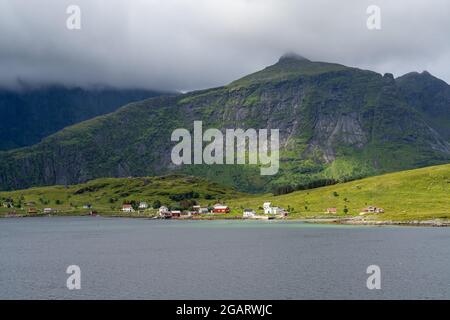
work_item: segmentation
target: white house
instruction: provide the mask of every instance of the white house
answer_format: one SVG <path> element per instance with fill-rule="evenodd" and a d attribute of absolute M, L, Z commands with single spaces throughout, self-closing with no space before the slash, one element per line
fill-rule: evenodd
<path fill-rule="evenodd" d="M 287 212 L 284 208 L 278 207 L 272 207 L 270 202 L 266 202 L 263 204 L 264 214 L 277 215 L 287 216 Z"/>
<path fill-rule="evenodd" d="M 272 211 L 271 202 L 265 202 L 263 205 L 264 214 L 272 214 Z"/>
<path fill-rule="evenodd" d="M 165 206 L 161 206 L 159 209 L 159 215 L 161 216 L 165 216 L 169 213 L 170 213 L 169 209 Z"/>
<path fill-rule="evenodd" d="M 122 211 L 125 212 L 134 212 L 134 210 L 131 204 L 123 204 Z"/>
<path fill-rule="evenodd" d="M 256 216 L 256 212 L 254 210 L 250 209 L 244 209 L 243 214 L 243 218 L 252 218 Z"/>
<path fill-rule="evenodd" d="M 51 208 L 44 208 L 43 211 L 45 213 L 52 213 L 53 211 L 53 209 Z"/>
<path fill-rule="evenodd" d="M 145 202 L 140 202 L 139 206 L 139 210 L 140 209 L 144 210 L 148 208 L 148 204 Z"/>

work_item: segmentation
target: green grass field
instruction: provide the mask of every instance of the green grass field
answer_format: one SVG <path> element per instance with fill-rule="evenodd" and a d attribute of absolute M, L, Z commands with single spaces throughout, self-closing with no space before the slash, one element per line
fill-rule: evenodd
<path fill-rule="evenodd" d="M 399 221 L 432 219 L 441 218 L 446 219 L 450 218 L 450 164 L 393 173 L 315 189 L 301 191 L 279 196 L 272 196 L 268 195 L 235 200 L 230 203 L 234 206 L 258 208 L 265 201 L 270 201 L 274 205 L 293 209 L 289 217 L 298 218 L 319 217 L 328 216 L 325 212 L 326 208 L 334 207 L 338 209 L 337 216 L 351 216 L 358 215 L 362 209 L 370 205 L 383 208 L 385 213 L 377 215 L 377 220 L 394 220 Z M 344 208 L 347 208 L 348 212 L 344 214 Z"/>
<path fill-rule="evenodd" d="M 158 200 L 164 205 L 176 206 L 177 202 L 173 197 L 194 192 L 196 198 L 190 198 L 203 206 L 211 205 L 217 202 L 222 202 L 230 206 L 232 212 L 227 215 L 220 215 L 215 218 L 229 218 L 240 217 L 244 208 L 252 208 L 260 213 L 263 202 L 270 201 L 275 206 L 280 206 L 291 211 L 289 217 L 295 219 L 336 216 L 341 217 L 358 215 L 361 210 L 370 205 L 383 208 L 386 212 L 375 216 L 377 220 L 389 220 L 400 221 L 438 219 L 450 219 L 450 164 L 387 174 L 321 188 L 299 191 L 284 195 L 274 196 L 270 194 L 256 195 L 245 194 L 203 179 L 189 176 L 173 175 L 162 177 L 128 178 L 113 178 L 97 179 L 81 185 L 43 187 L 7 192 L 0 192 L 0 199 L 4 203 L 12 200 L 15 208 L 0 207 L 0 214 L 5 214 L 14 210 L 18 214 L 26 214 L 26 203 L 32 201 L 39 210 L 49 207 L 58 210 L 60 215 L 75 215 L 89 212 L 82 206 L 90 203 L 99 214 L 130 216 L 119 212 L 123 203 L 129 201 L 147 201 L 150 205 Z M 144 213 L 135 213 L 134 216 L 150 216 L 156 214 L 156 210 L 149 210 Z M 324 212 L 330 207 L 336 207 L 338 211 L 334 216 Z"/>

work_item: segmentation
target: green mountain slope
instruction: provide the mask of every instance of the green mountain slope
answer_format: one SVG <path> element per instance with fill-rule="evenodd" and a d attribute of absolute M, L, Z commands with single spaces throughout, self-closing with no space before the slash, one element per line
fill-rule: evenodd
<path fill-rule="evenodd" d="M 51 136 L 34 146 L 0 154 L 0 188 L 14 189 L 40 185 L 68 184 L 79 183 L 101 177 L 118 177 L 160 175 L 175 171 L 204 177 L 246 191 L 256 192 L 265 191 L 285 192 L 388 172 L 450 162 L 450 143 L 443 129 L 450 121 L 450 106 L 437 95 L 434 104 L 439 105 L 439 119 L 432 122 L 433 114 L 421 111 L 411 102 L 416 100 L 412 97 L 427 86 L 406 86 L 405 82 L 388 74 L 383 76 L 374 72 L 327 63 L 310 61 L 301 57 L 284 56 L 274 65 L 222 87 L 169 97 L 158 97 L 130 104 L 113 113 L 93 119 L 65 129 Z M 178 167 L 171 163 L 170 154 L 174 144 L 170 140 L 172 130 L 185 127 L 191 131 L 195 120 L 202 120 L 205 128 L 255 128 L 280 129 L 280 172 L 274 176 L 260 176 L 258 168 L 254 166 L 224 165 L 189 165 Z M 448 90 L 446 83 L 440 90 Z"/>

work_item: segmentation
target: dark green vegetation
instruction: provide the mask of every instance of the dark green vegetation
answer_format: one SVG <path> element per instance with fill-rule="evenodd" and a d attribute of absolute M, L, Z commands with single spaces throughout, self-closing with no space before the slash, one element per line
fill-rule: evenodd
<path fill-rule="evenodd" d="M 341 65 L 310 61 L 300 57 L 286 56 L 274 65 L 222 87 L 168 97 L 158 97 L 130 104 L 114 112 L 64 129 L 33 146 L 0 154 L 0 188 L 15 189 L 41 185 L 65 185 L 79 183 L 101 177 L 118 177 L 162 175 L 174 171 L 206 177 L 211 180 L 249 192 L 273 191 L 279 193 L 319 186 L 390 172 L 450 162 L 450 116 L 449 85 L 427 74 L 411 74 L 395 79 L 389 74 L 384 75 Z M 280 129 L 280 172 L 275 176 L 261 177 L 256 166 L 220 165 L 194 165 L 179 167 L 173 165 L 170 158 L 171 150 L 175 144 L 170 141 L 172 131 L 177 128 L 192 129 L 194 120 L 203 120 L 204 128 L 270 128 Z"/>
<path fill-rule="evenodd" d="M 23 88 L 17 91 L 0 89 L 0 118 L 2 122 L 0 129 L 0 150 L 7 150 L 31 145 L 67 126 L 101 115 L 115 111 L 120 107 L 128 103 L 159 95 L 160 92 L 145 90 L 92 89 L 88 90 L 77 88 L 68 88 L 57 86 L 51 86 L 42 88 L 30 89 Z"/>

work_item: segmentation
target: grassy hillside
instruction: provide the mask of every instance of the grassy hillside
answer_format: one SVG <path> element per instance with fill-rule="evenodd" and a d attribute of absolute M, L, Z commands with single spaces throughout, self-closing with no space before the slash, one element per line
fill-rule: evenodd
<path fill-rule="evenodd" d="M 57 186 L 33 188 L 10 192 L 0 192 L 0 199 L 2 203 L 13 201 L 14 208 L 0 207 L 0 213 L 7 213 L 15 210 L 17 214 L 25 214 L 28 207 L 37 207 L 41 212 L 43 208 L 50 208 L 55 209 L 64 214 L 82 214 L 90 211 L 82 207 L 87 204 L 91 204 L 94 210 L 102 214 L 119 214 L 123 203 L 135 201 L 136 202 L 145 201 L 151 206 L 158 200 L 163 205 L 178 206 L 180 198 L 200 203 L 204 205 L 213 204 L 218 201 L 225 201 L 229 199 L 242 197 L 243 194 L 207 181 L 203 179 L 189 176 L 170 175 L 159 177 L 127 178 L 109 178 L 97 179 L 84 184 L 68 186 Z M 27 205 L 26 202 L 35 202 L 35 205 Z M 155 213 L 150 210 L 150 214 Z"/>
<path fill-rule="evenodd" d="M 180 196 L 205 206 L 221 201 L 229 205 L 233 211 L 226 217 L 241 217 L 243 208 L 250 207 L 262 213 L 260 208 L 265 201 L 271 201 L 274 206 L 280 206 L 291 211 L 289 218 L 306 218 L 331 216 L 324 211 L 329 207 L 337 207 L 338 213 L 332 216 L 357 216 L 363 208 L 371 205 L 383 208 L 386 212 L 375 217 L 379 220 L 394 220 L 398 221 L 432 219 L 450 219 L 450 164 L 418 169 L 388 174 L 321 188 L 306 190 L 278 196 L 269 194 L 259 195 L 252 195 L 241 193 L 197 177 L 176 175 L 160 177 L 132 178 L 113 178 L 97 179 L 81 185 L 44 187 L 8 192 L 0 192 L 2 202 L 12 199 L 16 207 L 21 203 L 22 209 L 14 209 L 17 213 L 25 213 L 26 202 L 34 201 L 39 209 L 49 207 L 57 209 L 63 214 L 80 214 L 89 211 L 81 207 L 86 204 L 92 204 L 95 210 L 102 214 L 119 214 L 122 203 L 132 201 L 145 201 L 151 204 L 158 200 L 164 205 L 178 206 Z M 0 208 L 0 214 L 14 210 L 9 208 Z M 150 210 L 145 214 L 154 214 L 157 210 Z"/>
<path fill-rule="evenodd" d="M 361 209 L 371 205 L 383 208 L 385 213 L 377 215 L 378 220 L 416 220 L 442 218 L 450 219 L 450 164 L 405 171 L 367 178 L 355 181 L 310 190 L 298 191 L 290 194 L 278 196 L 262 196 L 236 200 L 231 203 L 233 207 L 245 207 L 258 208 L 266 201 L 271 201 L 273 205 L 286 208 L 291 207 L 293 211 L 290 216 L 296 218 L 303 218 L 328 215 L 323 211 L 330 207 L 336 207 L 338 211 L 337 216 L 343 216 L 358 215 Z M 344 214 L 344 208 L 348 208 L 348 213 Z"/>

